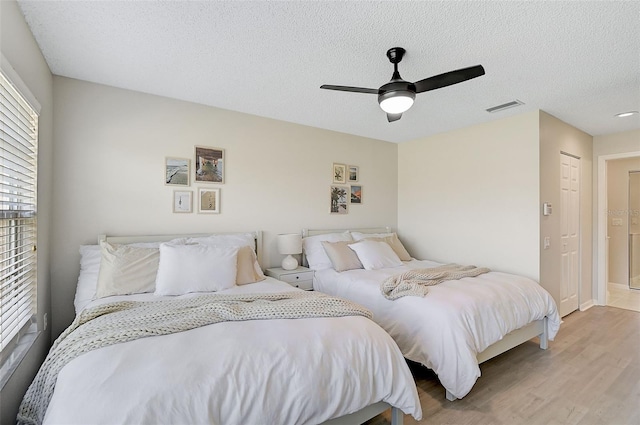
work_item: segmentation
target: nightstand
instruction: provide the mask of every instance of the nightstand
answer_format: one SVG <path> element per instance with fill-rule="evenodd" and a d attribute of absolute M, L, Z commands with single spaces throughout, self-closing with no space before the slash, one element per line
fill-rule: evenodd
<path fill-rule="evenodd" d="M 314 270 L 304 267 L 299 266 L 297 269 L 291 270 L 286 270 L 282 268 L 268 268 L 266 271 L 266 275 L 288 283 L 293 286 L 305 290 L 313 290 L 313 282 Z"/>

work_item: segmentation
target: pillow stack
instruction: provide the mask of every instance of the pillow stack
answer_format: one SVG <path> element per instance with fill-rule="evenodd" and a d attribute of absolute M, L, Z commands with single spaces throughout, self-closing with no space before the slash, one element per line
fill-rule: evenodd
<path fill-rule="evenodd" d="M 341 233 L 330 233 L 303 238 L 303 247 L 310 269 L 320 270 L 332 268 L 339 272 L 356 269 L 373 270 L 388 267 L 396 267 L 402 265 L 404 261 L 412 261 L 411 257 L 399 239 L 396 233 L 388 233 L 368 234 L 348 231 Z"/>
<path fill-rule="evenodd" d="M 209 292 L 227 289 L 233 286 L 254 283 L 265 279 L 254 249 L 255 241 L 252 233 L 244 234 L 214 235 L 205 237 L 177 239 L 164 243 L 111 244 L 103 241 L 98 245 L 84 245 L 80 247 L 81 261 L 80 275 L 74 303 L 78 312 L 92 299 L 118 295 L 127 295 L 152 292 L 158 295 L 180 295 L 193 292 Z"/>

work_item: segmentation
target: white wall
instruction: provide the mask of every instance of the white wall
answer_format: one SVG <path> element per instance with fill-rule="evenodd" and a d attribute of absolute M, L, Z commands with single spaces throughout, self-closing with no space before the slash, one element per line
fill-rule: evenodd
<path fill-rule="evenodd" d="M 39 179 L 37 200 L 38 204 L 38 314 L 39 328 L 43 329 L 43 317 L 45 313 L 51 317 L 50 311 L 49 248 L 49 234 L 51 226 L 52 161 L 53 143 L 52 75 L 15 1 L 3 0 L 0 3 L 0 50 L 24 83 L 40 104 L 39 128 L 38 175 Z M 26 389 L 33 378 L 50 347 L 50 328 L 40 334 L 27 354 L 9 380 L 0 391 L 0 423 L 15 423 L 18 406 Z"/>
<path fill-rule="evenodd" d="M 518 273 L 539 280 L 539 142 L 538 111 L 507 118 L 401 144 L 398 150 L 398 232 L 413 256 L 441 261 L 486 266 L 496 270 Z"/>
<path fill-rule="evenodd" d="M 79 267 L 78 245 L 95 243 L 99 234 L 155 234 L 260 230 L 264 232 L 265 266 L 278 265 L 282 258 L 275 250 L 275 234 L 287 232 L 299 232 L 304 227 L 325 228 L 390 225 L 397 224 L 397 144 L 333 132 L 141 93 L 60 77 L 54 77 L 54 92 L 56 119 L 55 131 L 54 222 L 52 245 L 52 295 L 54 335 L 60 333 L 73 319 L 73 300 Z M 225 185 L 191 184 L 194 193 L 198 187 L 221 187 L 221 215 L 172 214 L 172 193 L 176 186 L 164 186 L 164 161 L 166 156 L 193 158 L 195 145 L 225 148 Z M 363 187 L 363 204 L 350 207 L 348 215 L 329 215 L 333 162 L 357 165 L 360 171 L 360 183 Z"/>

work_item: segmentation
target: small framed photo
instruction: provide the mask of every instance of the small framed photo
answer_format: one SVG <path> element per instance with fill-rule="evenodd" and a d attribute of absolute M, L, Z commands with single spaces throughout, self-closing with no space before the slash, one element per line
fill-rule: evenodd
<path fill-rule="evenodd" d="M 192 213 L 192 191 L 188 191 L 174 190 L 173 195 L 173 213 Z"/>
<path fill-rule="evenodd" d="M 333 166 L 333 183 L 341 184 L 345 184 L 346 182 L 346 165 L 342 164 L 334 163 Z"/>
<path fill-rule="evenodd" d="M 190 160 L 185 158 L 165 157 L 165 185 L 190 186 Z"/>
<path fill-rule="evenodd" d="M 348 195 L 349 187 L 341 186 L 331 186 L 330 195 L 330 214 L 348 214 Z"/>
<path fill-rule="evenodd" d="M 350 188 L 350 203 L 353 204 L 362 204 L 362 186 L 360 185 L 351 185 Z"/>
<path fill-rule="evenodd" d="M 195 146 L 195 182 L 202 183 L 224 183 L 224 170 L 225 166 L 224 155 L 224 149 L 199 146 Z"/>
<path fill-rule="evenodd" d="M 212 189 L 200 188 L 199 192 L 198 213 L 220 214 L 220 189 Z"/>
<path fill-rule="evenodd" d="M 348 181 L 351 182 L 358 182 L 359 180 L 359 167 L 357 166 L 349 165 L 348 168 Z"/>

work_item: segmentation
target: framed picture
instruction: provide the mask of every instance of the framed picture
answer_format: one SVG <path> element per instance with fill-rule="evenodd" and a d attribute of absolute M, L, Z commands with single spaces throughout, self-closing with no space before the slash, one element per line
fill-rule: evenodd
<path fill-rule="evenodd" d="M 330 197 L 330 214 L 348 214 L 348 194 L 349 188 L 344 186 L 331 186 Z"/>
<path fill-rule="evenodd" d="M 200 188 L 199 192 L 198 213 L 220 214 L 220 189 L 210 189 Z"/>
<path fill-rule="evenodd" d="M 349 165 L 348 168 L 348 181 L 351 182 L 358 182 L 359 180 L 359 167 L 357 166 Z"/>
<path fill-rule="evenodd" d="M 346 166 L 347 165 L 334 163 L 333 166 L 333 183 L 341 184 L 345 184 L 346 182 Z"/>
<path fill-rule="evenodd" d="M 165 157 L 165 185 L 169 185 L 190 186 L 190 160 L 185 158 Z"/>
<path fill-rule="evenodd" d="M 350 203 L 353 204 L 362 204 L 362 186 L 360 185 L 351 185 L 350 188 Z"/>
<path fill-rule="evenodd" d="M 192 213 L 192 191 L 188 191 L 174 190 L 173 195 L 173 213 Z"/>
<path fill-rule="evenodd" d="M 204 183 L 224 183 L 224 150 L 220 148 L 215 148 L 199 146 L 195 146 L 195 182 Z"/>

